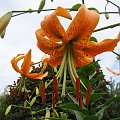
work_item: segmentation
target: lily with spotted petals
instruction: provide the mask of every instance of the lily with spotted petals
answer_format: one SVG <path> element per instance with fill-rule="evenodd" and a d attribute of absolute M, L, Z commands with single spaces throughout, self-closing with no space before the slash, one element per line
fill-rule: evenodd
<path fill-rule="evenodd" d="M 48 75 L 48 72 L 44 73 L 43 73 L 46 68 L 47 64 L 46 62 L 43 62 L 44 64 L 40 73 L 30 73 L 31 64 L 33 64 L 33 62 L 31 60 L 31 51 L 30 49 L 26 55 L 22 54 L 19 54 L 11 60 L 11 63 L 13 68 L 16 72 L 20 73 L 22 77 L 15 90 L 18 89 L 20 89 L 20 91 L 23 86 L 26 78 L 32 78 L 36 80 L 41 80 Z M 23 62 L 21 66 L 21 69 L 19 68 L 17 63 L 21 60 L 23 59 Z M 44 59 L 41 60 L 44 61 Z"/>
<path fill-rule="evenodd" d="M 75 84 L 76 78 L 79 78 L 76 71 L 76 67 L 84 66 L 93 62 L 93 58 L 97 55 L 104 52 L 108 51 L 112 51 L 117 45 L 117 44 L 120 40 L 120 38 L 112 39 L 106 39 L 100 42 L 98 42 L 90 41 L 90 37 L 93 32 L 99 21 L 99 13 L 96 12 L 98 11 L 93 10 L 89 10 L 84 6 L 86 5 L 82 5 L 79 9 L 78 12 L 74 18 L 66 31 L 60 22 L 57 16 L 61 16 L 69 19 L 73 19 L 72 18 L 67 10 L 63 8 L 59 7 L 55 10 L 52 14 L 45 16 L 44 20 L 41 23 L 40 29 L 36 30 L 37 44 L 38 48 L 44 52 L 45 53 L 50 55 L 50 58 L 45 60 L 53 67 L 53 68 L 59 65 L 60 65 L 60 67 L 56 75 L 57 79 L 60 78 L 60 80 L 63 76 L 63 88 L 65 88 L 66 80 L 66 71 L 68 70 L 70 76 L 72 80 L 74 86 L 75 88 Z M 86 89 L 87 89 L 81 80 L 80 84 L 81 83 L 84 87 Z"/>

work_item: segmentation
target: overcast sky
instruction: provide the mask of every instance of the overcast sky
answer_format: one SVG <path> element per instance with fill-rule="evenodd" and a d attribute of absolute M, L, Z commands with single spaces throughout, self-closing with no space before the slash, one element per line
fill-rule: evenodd
<path fill-rule="evenodd" d="M 11 66 L 10 60 L 19 53 L 25 53 L 30 49 L 32 49 L 32 59 L 34 62 L 38 62 L 42 56 L 44 54 L 37 48 L 36 43 L 35 30 L 39 29 L 40 21 L 43 20 L 44 16 L 52 12 L 52 11 L 49 12 L 41 12 L 40 14 L 34 13 L 21 15 L 13 18 L 11 19 L 10 23 L 7 28 L 6 34 L 4 39 L 0 39 L 0 88 L 0 92 L 2 92 L 6 86 L 13 83 L 18 78 L 19 74 L 15 72 Z M 0 0 L 0 16 L 1 16 L 7 12 L 13 10 L 26 10 L 30 8 L 33 9 L 37 9 L 39 4 L 40 0 L 21 0 L 17 1 L 13 0 Z M 106 77 L 109 81 L 109 77 L 113 75 L 104 68 L 109 67 L 117 71 L 119 71 L 119 63 L 116 59 L 116 56 L 112 53 L 104 53 L 102 54 L 97 56 L 96 59 L 101 59 L 100 63 L 102 67 L 103 71 L 106 76 Z M 70 8 L 75 4 L 77 3 L 81 3 L 81 0 L 54 0 L 54 2 L 51 2 L 51 0 L 46 0 L 46 4 L 44 9 L 53 8 L 57 8 L 55 7 L 60 6 Z M 100 41 L 106 38 L 115 38 L 117 34 L 120 30 L 120 27 L 115 27 L 117 28 L 110 29 L 103 31 L 95 33 L 93 33 L 93 37 L 94 36 Z M 120 16 L 117 14 L 110 14 L 110 19 L 106 20 L 104 15 L 100 15 L 100 21 L 97 27 L 98 28 L 112 24 L 120 22 Z M 104 12 L 106 1 L 107 0 L 99 0 L 101 1 L 95 0 L 85 0 L 85 3 L 87 7 L 96 7 L 100 12 Z M 110 4 L 109 4 L 107 8 L 107 11 L 118 11 L 118 9 L 114 6 Z M 115 49 L 116 52 L 120 53 L 120 42 L 117 47 Z M 66 29 L 69 24 L 68 19 L 66 23 L 63 20 L 63 25 L 64 25 Z M 120 0 L 111 0 L 119 6 L 120 6 Z M 120 77 L 115 77 L 113 78 L 119 81 Z M 75 12 L 71 12 L 72 16 L 73 16 L 77 13 Z"/>

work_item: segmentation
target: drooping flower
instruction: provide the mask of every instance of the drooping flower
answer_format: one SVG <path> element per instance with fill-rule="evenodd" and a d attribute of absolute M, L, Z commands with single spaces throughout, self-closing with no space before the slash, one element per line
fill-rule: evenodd
<path fill-rule="evenodd" d="M 48 72 L 44 73 L 43 73 L 47 65 L 46 61 L 45 63 L 44 61 L 44 65 L 40 73 L 30 73 L 31 63 L 32 65 L 31 56 L 31 51 L 30 49 L 26 55 L 22 54 L 19 54 L 11 60 L 12 67 L 13 67 L 15 71 L 21 74 L 21 76 L 35 79 L 42 79 L 47 76 Z M 23 62 L 21 66 L 21 69 L 19 68 L 17 64 L 22 58 L 23 60 Z"/>
<path fill-rule="evenodd" d="M 66 31 L 66 33 L 58 18 L 56 17 L 59 16 L 65 17 L 70 19 L 72 19 L 71 18 L 68 12 L 64 9 L 59 7 L 51 14 L 45 17 L 43 21 L 41 23 L 41 28 L 36 31 L 37 40 L 38 40 L 37 44 L 40 50 L 41 50 L 45 53 L 50 55 L 50 59 L 47 60 L 50 65 L 54 67 L 61 64 L 63 59 L 64 54 L 65 56 L 65 51 L 71 51 L 71 56 L 76 67 L 83 66 L 92 62 L 94 57 L 98 54 L 108 51 L 112 51 L 120 40 L 120 38 L 112 39 L 106 39 L 100 42 L 89 41 L 89 39 L 97 24 L 98 24 L 99 18 L 99 13 L 98 13 L 94 10 L 88 10 L 83 4 L 79 9 L 77 14 Z M 47 36 L 48 38 L 45 37 Z"/>
<path fill-rule="evenodd" d="M 68 70 L 70 78 L 72 79 L 72 82 L 75 88 L 76 77 L 77 78 L 79 78 L 76 71 L 76 67 L 84 66 L 93 62 L 93 58 L 97 55 L 104 52 L 109 51 L 113 51 L 113 50 L 117 45 L 117 44 L 120 40 L 120 32 L 118 37 L 114 39 L 106 39 L 100 42 L 98 42 L 90 41 L 90 37 L 93 32 L 99 21 L 99 13 L 96 12 L 98 11 L 93 10 L 89 10 L 84 6 L 86 5 L 82 5 L 79 9 L 78 12 L 74 18 L 66 31 L 60 22 L 57 16 L 61 16 L 69 19 L 73 19 L 72 18 L 67 10 L 63 8 L 59 7 L 55 10 L 52 14 L 45 16 L 44 20 L 41 23 L 40 29 L 36 30 L 37 44 L 38 48 L 45 53 L 51 56 L 49 57 L 51 58 L 44 60 L 47 62 L 53 67 L 60 65 L 60 67 L 56 75 L 57 79 L 59 78 L 62 79 L 63 77 L 63 87 L 65 92 L 66 78 L 66 71 Z M 80 80 L 81 85 L 83 85 L 86 90 L 88 90 L 87 89 L 83 82 Z"/>

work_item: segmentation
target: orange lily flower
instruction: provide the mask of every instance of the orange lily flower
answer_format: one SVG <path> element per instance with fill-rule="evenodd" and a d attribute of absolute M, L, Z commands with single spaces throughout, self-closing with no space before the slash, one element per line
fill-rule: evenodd
<path fill-rule="evenodd" d="M 67 10 L 60 7 L 59 7 L 51 14 L 45 17 L 43 21 L 41 23 L 41 28 L 36 31 L 37 40 L 37 44 L 40 50 L 41 50 L 45 53 L 50 55 L 50 59 L 47 59 L 47 61 L 51 66 L 56 67 L 56 66 L 61 64 L 65 55 L 65 51 L 70 51 L 71 56 L 75 67 L 78 67 L 86 65 L 92 62 L 94 57 L 98 54 L 103 53 L 101 52 L 111 51 L 115 48 L 117 44 L 120 40 L 120 37 L 115 39 L 106 39 L 100 42 L 89 41 L 89 39 L 97 24 L 98 24 L 99 18 L 99 13 L 96 12 L 98 11 L 92 10 L 88 10 L 83 4 L 79 9 L 77 14 L 66 31 L 66 33 L 58 18 L 57 17 L 57 16 L 61 16 L 66 18 L 71 19 L 71 17 L 68 11 Z"/>
<path fill-rule="evenodd" d="M 12 67 L 13 67 L 15 71 L 21 74 L 21 76 L 35 79 L 42 79 L 48 75 L 48 72 L 47 72 L 43 74 L 44 71 L 47 65 L 46 61 L 45 63 L 44 61 L 44 65 L 40 73 L 29 73 L 31 66 L 30 65 L 32 64 L 31 57 L 31 51 L 30 49 L 26 55 L 22 54 L 19 54 L 11 60 Z M 22 58 L 23 60 L 23 62 L 21 66 L 21 69 L 19 68 L 17 64 Z"/>
<path fill-rule="evenodd" d="M 68 11 L 62 7 L 58 7 L 52 14 L 45 16 L 44 20 L 41 23 L 41 28 L 36 31 L 37 43 L 38 48 L 45 53 L 50 55 L 50 58 L 45 59 L 46 63 L 47 62 L 53 67 L 60 65 L 60 67 L 56 75 L 57 79 L 60 78 L 60 82 L 63 77 L 63 89 L 65 94 L 66 78 L 66 71 L 68 70 L 71 79 L 74 86 L 75 88 L 76 86 L 76 78 L 80 78 L 79 77 L 76 71 L 76 67 L 84 66 L 93 62 L 93 58 L 98 54 L 103 53 L 101 52 L 112 51 L 117 45 L 117 44 L 120 40 L 120 32 L 119 35 L 116 39 L 106 39 L 100 42 L 98 42 L 90 41 L 90 37 L 92 33 L 97 25 L 99 21 L 99 13 L 96 12 L 98 11 L 93 10 L 89 10 L 84 6 L 86 5 L 82 5 L 79 9 L 78 12 L 66 31 L 60 22 L 57 16 L 66 17 L 64 18 L 72 19 L 72 18 Z M 84 83 L 81 80 L 80 82 L 87 91 L 87 88 Z"/>

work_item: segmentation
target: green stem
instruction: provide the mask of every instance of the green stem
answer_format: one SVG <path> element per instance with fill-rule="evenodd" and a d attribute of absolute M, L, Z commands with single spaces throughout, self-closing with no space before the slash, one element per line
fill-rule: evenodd
<path fill-rule="evenodd" d="M 30 107 L 26 107 L 14 105 L 12 105 L 13 107 L 25 109 L 30 109 Z"/>
<path fill-rule="evenodd" d="M 37 14 L 39 10 L 34 10 L 30 9 L 28 10 L 23 10 L 13 11 L 10 12 L 14 13 L 20 13 L 12 16 L 13 17 L 18 16 L 23 14 L 37 12 Z M 105 13 L 110 14 L 119 14 L 119 12 L 99 12 L 99 14 L 107 14 Z M 39 11 L 52 11 L 57 9 L 42 9 Z M 68 10 L 73 11 L 78 11 L 70 8 L 69 8 L 65 8 Z M 84 1 L 85 0 L 83 0 L 83 1 Z M 83 4 L 84 4 L 84 3 L 83 2 Z"/>
<path fill-rule="evenodd" d="M 120 23 L 115 23 L 117 24 L 114 24 L 104 27 L 94 30 L 94 32 L 96 32 L 107 29 L 112 28 L 119 26 L 120 26 Z"/>
<path fill-rule="evenodd" d="M 108 0 L 106 0 L 107 2 L 112 4 L 118 8 L 120 8 L 119 6 L 112 2 Z"/>
<path fill-rule="evenodd" d="M 120 54 L 116 53 L 117 52 L 112 51 L 113 53 L 119 57 L 120 57 Z"/>
<path fill-rule="evenodd" d="M 66 78 L 67 68 L 67 64 L 65 64 L 64 69 L 64 75 L 63 82 L 62 93 L 61 97 L 64 97 L 65 96 L 65 92 L 66 82 Z"/>

